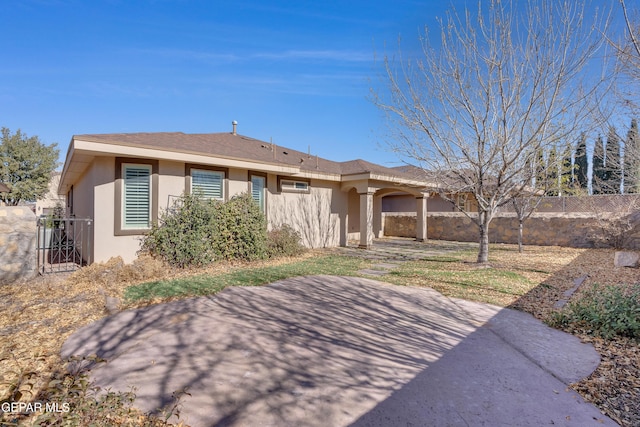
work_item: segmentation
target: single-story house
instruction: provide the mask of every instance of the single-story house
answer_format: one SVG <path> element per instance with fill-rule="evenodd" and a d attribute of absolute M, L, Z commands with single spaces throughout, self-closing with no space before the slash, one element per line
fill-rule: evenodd
<path fill-rule="evenodd" d="M 88 262 L 103 262 L 114 256 L 120 256 L 127 262 L 133 261 L 140 246 L 140 240 L 163 210 L 169 208 L 181 195 L 197 190 L 207 197 L 223 200 L 244 192 L 250 192 L 263 209 L 270 227 L 288 224 L 300 233 L 304 244 L 309 247 L 345 246 L 349 240 L 359 240 L 359 247 L 370 248 L 373 238 L 383 235 L 382 199 L 385 195 L 403 193 L 411 196 L 415 201 L 417 216 L 416 239 L 426 240 L 426 219 L 429 184 L 401 171 L 360 160 L 337 162 L 238 134 L 235 121 L 231 133 L 187 134 L 179 132 L 75 135 L 71 140 L 62 172 L 58 192 L 67 198 L 67 213 L 77 218 L 90 218 L 92 222 L 92 241 Z"/>

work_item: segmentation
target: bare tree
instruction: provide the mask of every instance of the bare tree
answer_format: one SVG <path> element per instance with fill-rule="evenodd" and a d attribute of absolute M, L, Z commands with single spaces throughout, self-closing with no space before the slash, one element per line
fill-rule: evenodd
<path fill-rule="evenodd" d="M 617 54 L 619 76 L 618 95 L 621 109 L 626 109 L 632 116 L 631 123 L 626 135 L 618 135 L 619 139 L 624 141 L 623 157 L 622 161 L 623 167 L 623 193 L 639 193 L 640 173 L 640 144 L 638 140 L 638 133 L 637 118 L 640 113 L 640 105 L 637 97 L 640 81 L 640 11 L 629 9 L 625 0 L 619 0 L 625 24 L 625 30 L 624 37 L 619 41 L 612 36 L 610 41 Z"/>
<path fill-rule="evenodd" d="M 551 195 L 560 197 L 574 192 L 571 181 L 574 167 L 571 161 L 571 154 L 572 148 L 571 144 L 550 145 L 548 152 L 541 150 L 536 155 L 531 157 L 531 163 L 525 165 L 524 175 L 533 177 L 530 186 L 523 189 L 517 196 L 511 199 L 511 205 L 518 221 L 518 247 L 519 253 L 523 253 L 524 249 L 523 240 L 524 222 L 530 218 L 546 197 Z"/>
<path fill-rule="evenodd" d="M 421 39 L 422 51 L 417 59 L 385 57 L 385 91 L 373 91 L 373 100 L 388 116 L 393 138 L 389 144 L 396 153 L 443 177 L 457 186 L 443 189 L 443 194 L 471 192 L 477 201 L 478 213 L 467 213 L 479 228 L 478 263 L 488 262 L 489 225 L 499 207 L 521 194 L 531 180 L 531 171 L 525 167 L 540 149 L 559 141 L 573 140 L 578 130 L 584 130 L 594 107 L 589 102 L 604 85 L 599 73 L 583 73 L 604 43 L 602 36 L 609 17 L 597 11 L 587 18 L 585 6 L 574 1 L 528 1 L 491 0 L 479 3 L 475 14 L 466 8 L 461 14 L 453 10 L 440 20 L 440 44 L 432 45 L 428 29 Z"/>
<path fill-rule="evenodd" d="M 637 84 L 640 80 L 640 24 L 636 17 L 631 16 L 631 12 L 627 6 L 625 0 L 619 0 L 622 10 L 626 27 L 626 36 L 621 43 L 613 43 L 617 49 L 619 61 L 620 69 L 631 81 Z"/>

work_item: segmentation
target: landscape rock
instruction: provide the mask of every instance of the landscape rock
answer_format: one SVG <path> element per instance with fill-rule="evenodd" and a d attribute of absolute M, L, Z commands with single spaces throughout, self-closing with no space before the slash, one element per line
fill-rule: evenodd
<path fill-rule="evenodd" d="M 120 309 L 121 301 L 119 298 L 107 296 L 105 298 L 105 307 L 108 313 L 111 314 L 117 313 Z"/>
<path fill-rule="evenodd" d="M 637 268 L 640 261 L 640 253 L 635 252 L 623 251 L 616 251 L 614 258 L 614 265 L 617 267 L 630 267 Z"/>
<path fill-rule="evenodd" d="M 37 268 L 36 261 L 37 257 L 36 240 L 36 219 L 34 214 L 28 206 L 0 206 L 0 285 L 9 284 L 20 279 L 28 279 L 35 276 Z"/>

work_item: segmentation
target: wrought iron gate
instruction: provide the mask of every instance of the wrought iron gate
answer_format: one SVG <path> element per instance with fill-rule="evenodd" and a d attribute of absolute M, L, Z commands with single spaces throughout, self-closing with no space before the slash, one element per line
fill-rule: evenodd
<path fill-rule="evenodd" d="M 93 234 L 91 229 L 92 225 L 92 219 L 62 218 L 39 217 L 37 224 L 36 246 L 37 250 L 37 266 L 39 274 L 74 271 L 83 266 L 91 263 Z"/>

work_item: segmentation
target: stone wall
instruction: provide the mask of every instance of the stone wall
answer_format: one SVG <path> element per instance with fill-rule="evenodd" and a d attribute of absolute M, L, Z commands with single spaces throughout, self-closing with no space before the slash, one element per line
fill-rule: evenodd
<path fill-rule="evenodd" d="M 0 285 L 14 281 L 21 278 L 27 278 L 36 274 L 36 220 L 35 215 L 29 207 L 21 206 L 14 207 L 0 206 Z"/>
<path fill-rule="evenodd" d="M 539 213 L 524 221 L 523 239 L 524 245 L 559 246 L 585 248 L 594 246 L 594 237 L 602 233 L 599 223 L 590 213 Z M 478 229 L 474 222 L 462 213 L 430 213 L 427 219 L 428 239 L 459 241 L 478 241 Z M 518 221 L 514 214 L 502 214 L 493 219 L 490 225 L 490 231 L 489 238 L 491 243 L 517 243 L 518 231 Z M 415 214 L 407 213 L 384 215 L 384 236 L 415 237 Z M 625 248 L 630 249 L 640 249 L 640 223 L 635 230 L 629 234 Z"/>

